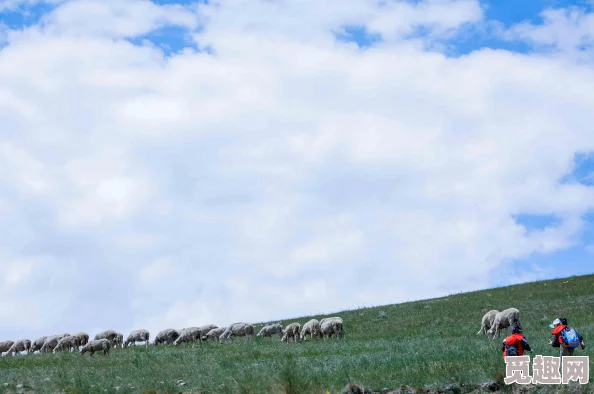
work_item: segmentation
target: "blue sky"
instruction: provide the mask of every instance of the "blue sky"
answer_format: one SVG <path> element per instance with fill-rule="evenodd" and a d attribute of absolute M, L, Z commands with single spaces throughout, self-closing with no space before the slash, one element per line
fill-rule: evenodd
<path fill-rule="evenodd" d="M 373 3 L 355 0 L 347 7 L 339 0 L 310 4 L 255 1 L 251 4 L 133 0 L 40 1 L 0 0 L 0 203 L 0 269 L 0 338 L 79 330 L 158 328 L 270 320 L 363 306 L 387 304 L 533 280 L 592 273 L 594 250 L 594 131 L 590 122 L 594 107 L 592 2 L 455 0 Z M 108 318 L 95 315 L 94 309 L 119 306 Z M 85 310 L 73 321 L 70 310 Z"/>

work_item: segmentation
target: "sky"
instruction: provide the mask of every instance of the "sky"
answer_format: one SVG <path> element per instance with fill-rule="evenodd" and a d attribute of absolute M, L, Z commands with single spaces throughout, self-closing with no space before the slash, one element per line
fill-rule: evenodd
<path fill-rule="evenodd" d="M 150 329 L 153 336 L 162 329 L 246 321 L 256 323 L 422 299 L 530 281 L 593 273 L 594 245 L 594 3 L 589 1 L 365 0 L 338 1 L 238 0 L 201 1 L 95 0 L 0 0 L 0 341 L 82 331 Z"/>

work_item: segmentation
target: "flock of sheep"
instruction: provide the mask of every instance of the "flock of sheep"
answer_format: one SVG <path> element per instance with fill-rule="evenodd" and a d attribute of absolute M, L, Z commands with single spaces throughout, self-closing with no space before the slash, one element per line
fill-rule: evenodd
<path fill-rule="evenodd" d="M 493 340 L 496 335 L 500 338 L 500 331 L 504 329 L 509 328 L 516 324 L 521 328 L 521 325 L 519 317 L 519 310 L 515 308 L 509 308 L 500 312 L 496 310 L 490 310 L 482 317 L 481 328 L 477 334 L 478 335 L 482 334 L 486 336 L 491 336 Z"/>
<path fill-rule="evenodd" d="M 83 332 L 72 335 L 68 333 L 59 335 L 44 336 L 32 342 L 27 339 L 0 342 L 0 355 L 5 352 L 8 357 L 25 351 L 29 354 L 38 351 L 42 353 L 49 353 L 67 350 L 72 351 L 79 350 L 81 355 L 89 352 L 92 357 L 96 351 L 102 351 L 107 356 L 112 348 L 125 348 L 129 346 L 136 346 L 137 342 L 144 343 L 148 348 L 150 333 L 144 329 L 138 329 L 131 332 L 124 342 L 122 333 L 112 330 L 107 330 L 95 335 L 94 340 L 89 340 L 89 335 Z M 234 323 L 227 327 L 218 327 L 212 324 L 199 327 L 184 328 L 180 330 L 166 329 L 158 333 L 153 342 L 154 347 L 160 344 L 177 346 L 185 342 L 194 343 L 209 340 L 217 340 L 221 343 L 230 338 L 234 343 L 235 337 L 245 336 L 247 340 L 254 336 L 254 326 L 247 323 Z M 317 337 L 325 340 L 335 334 L 336 338 L 343 338 L 343 320 L 339 317 L 329 317 L 321 320 L 311 319 L 302 326 L 296 321 L 284 327 L 279 323 L 264 326 L 256 336 L 261 337 L 271 337 L 276 334 L 285 342 L 303 340 L 309 335 L 310 339 Z"/>
<path fill-rule="evenodd" d="M 145 346 L 149 345 L 150 333 L 144 329 L 139 329 L 131 332 L 124 342 L 122 333 L 112 330 L 107 330 L 95 335 L 94 340 L 89 341 L 89 335 L 83 332 L 72 335 L 68 333 L 59 335 L 44 336 L 32 342 L 27 339 L 0 342 L 0 356 L 5 352 L 8 357 L 23 352 L 32 353 L 36 351 L 40 353 L 50 353 L 66 350 L 70 351 L 79 350 L 81 355 L 89 352 L 91 356 L 98 351 L 103 351 L 106 356 L 112 348 L 125 348 L 132 345 L 136 346 L 136 342 L 144 342 Z M 158 333 L 153 342 L 155 346 L 161 344 L 177 346 L 185 342 L 195 343 L 210 340 L 217 340 L 222 344 L 225 340 L 230 339 L 234 342 L 234 338 L 244 336 L 248 339 L 254 336 L 254 326 L 248 323 L 234 323 L 227 327 L 218 327 L 212 324 L 199 327 L 184 328 L 180 330 L 166 329 Z M 326 339 L 333 335 L 337 338 L 343 338 L 343 320 L 339 317 L 329 317 L 321 320 L 311 319 L 302 326 L 299 322 L 294 322 L 284 327 L 279 323 L 264 326 L 256 337 L 271 337 L 277 334 L 283 342 L 306 340 L 308 335 L 311 339 L 315 337 Z M 501 330 L 511 327 L 516 323 L 520 328 L 519 310 L 515 308 L 510 308 L 503 311 L 491 310 L 484 315 L 481 322 L 481 328 L 476 335 L 495 336 L 500 337 Z"/>

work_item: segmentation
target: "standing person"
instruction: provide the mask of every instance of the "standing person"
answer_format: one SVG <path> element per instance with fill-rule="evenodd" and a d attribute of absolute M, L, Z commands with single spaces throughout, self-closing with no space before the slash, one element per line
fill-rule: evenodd
<path fill-rule="evenodd" d="M 527 350 L 533 353 L 533 351 L 530 346 L 522 332 L 522 329 L 515 323 L 511 331 L 511 335 L 503 340 L 502 345 L 503 359 L 507 356 L 521 356 L 524 354 L 524 350 Z"/>
<path fill-rule="evenodd" d="M 549 344 L 556 348 L 560 348 L 560 356 L 573 356 L 574 351 L 579 345 L 583 349 L 586 347 L 582 336 L 573 328 L 568 326 L 566 318 L 557 318 L 550 324 L 550 328 L 553 328 L 551 334 L 555 338 L 549 340 Z"/>

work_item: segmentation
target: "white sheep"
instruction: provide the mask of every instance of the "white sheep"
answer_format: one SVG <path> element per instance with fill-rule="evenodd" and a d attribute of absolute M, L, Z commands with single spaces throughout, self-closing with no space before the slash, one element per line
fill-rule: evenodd
<path fill-rule="evenodd" d="M 320 322 L 316 319 L 310 319 L 303 327 L 300 336 L 302 340 L 306 340 L 307 335 L 309 335 L 311 340 L 314 337 L 321 337 L 320 324 Z"/>
<path fill-rule="evenodd" d="M 8 351 L 6 355 L 11 356 L 15 354 L 21 354 L 22 351 L 26 351 L 28 355 L 29 352 L 30 354 L 31 345 L 31 341 L 27 339 L 23 339 L 15 341 Z"/>
<path fill-rule="evenodd" d="M 233 343 L 236 336 L 245 336 L 248 341 L 254 336 L 254 328 L 251 324 L 240 322 L 234 323 L 227 327 L 225 331 L 220 335 L 219 342 L 222 344 L 225 339 L 231 338 Z"/>
<path fill-rule="evenodd" d="M 116 332 L 116 335 L 114 339 L 114 348 L 122 348 L 123 346 L 123 334 L 119 332 Z"/>
<path fill-rule="evenodd" d="M 282 339 L 283 331 L 283 327 L 280 323 L 277 323 L 273 324 L 265 325 L 260 331 L 257 335 L 257 337 L 271 337 L 275 334 L 278 334 Z"/>
<path fill-rule="evenodd" d="M 301 327 L 300 323 L 295 322 L 286 326 L 286 327 L 283 331 L 283 335 L 281 339 L 281 341 L 286 342 L 288 343 L 290 338 L 293 338 L 295 343 L 297 342 L 300 336 L 301 328 Z"/>
<path fill-rule="evenodd" d="M 492 327 L 495 317 L 499 311 L 497 310 L 491 310 L 487 312 L 486 312 L 482 318 L 481 324 L 481 328 L 478 332 L 477 335 L 484 334 L 482 335 L 487 335 L 487 331 Z"/>
<path fill-rule="evenodd" d="M 80 342 L 78 337 L 76 336 L 70 335 L 60 339 L 54 349 L 54 353 L 55 352 L 61 351 L 67 349 L 69 352 L 78 348 Z"/>
<path fill-rule="evenodd" d="M 331 338 L 333 334 L 336 334 L 336 338 L 342 338 L 344 334 L 343 329 L 343 322 L 342 318 L 338 317 L 331 317 L 329 318 L 325 318 L 320 321 L 320 331 L 325 341 L 326 337 Z"/>
<path fill-rule="evenodd" d="M 11 348 L 15 341 L 9 340 L 7 341 L 0 342 L 0 356 L 1 356 L 3 352 L 8 352 Z"/>
<path fill-rule="evenodd" d="M 93 340 L 88 342 L 80 351 L 81 356 L 85 354 L 86 352 L 90 352 L 92 358 L 95 352 L 103 350 L 104 356 L 108 356 L 111 348 L 112 348 L 112 344 L 110 340 L 103 338 L 105 339 Z"/>
<path fill-rule="evenodd" d="M 34 341 L 32 344 L 30 351 L 30 353 L 32 353 L 36 351 L 40 351 L 45 341 L 48 337 L 49 336 L 42 336 Z"/>
<path fill-rule="evenodd" d="M 180 335 L 178 331 L 174 329 L 165 329 L 157 334 L 153 343 L 156 346 L 161 343 L 167 344 L 172 344 L 179 336 Z"/>
<path fill-rule="evenodd" d="M 109 340 L 111 345 L 110 349 L 114 347 L 118 338 L 119 333 L 113 330 L 106 330 L 104 331 L 99 333 L 95 335 L 94 340 L 98 340 L 105 339 Z"/>
<path fill-rule="evenodd" d="M 194 342 L 193 347 L 194 347 L 196 341 L 201 342 L 200 331 L 200 327 L 191 327 L 187 328 L 179 329 L 179 335 L 173 343 L 174 346 L 178 346 L 182 343 L 187 342 Z"/>
<path fill-rule="evenodd" d="M 220 336 L 224 333 L 227 327 L 219 327 L 217 328 L 211 329 L 206 335 L 202 337 L 203 341 L 208 339 L 215 340 L 219 340 Z"/>
<path fill-rule="evenodd" d="M 211 330 L 219 328 L 218 327 L 218 326 L 213 324 L 209 324 L 200 327 L 200 340 L 203 340 L 204 338 Z"/>
<path fill-rule="evenodd" d="M 40 350 L 40 353 L 48 353 L 46 352 L 52 353 L 55 348 L 60 340 L 64 337 L 69 336 L 67 335 L 53 335 L 55 336 L 50 336 L 46 338 Z"/>
<path fill-rule="evenodd" d="M 488 332 L 489 336 L 491 334 L 494 340 L 496 335 L 500 338 L 500 330 L 510 327 L 516 324 L 521 327 L 519 316 L 519 310 L 515 308 L 509 308 L 496 314 L 492 325 Z"/>
<path fill-rule="evenodd" d="M 83 346 L 87 344 L 89 340 L 89 336 L 87 333 L 83 332 L 80 332 L 72 335 L 77 338 L 78 343 L 77 346 Z"/>
<path fill-rule="evenodd" d="M 131 332 L 124 343 L 123 344 L 123 348 L 127 348 L 130 345 L 136 346 L 136 342 L 145 342 L 145 346 L 148 347 L 149 343 L 150 335 L 149 331 L 145 329 L 139 329 Z"/>

